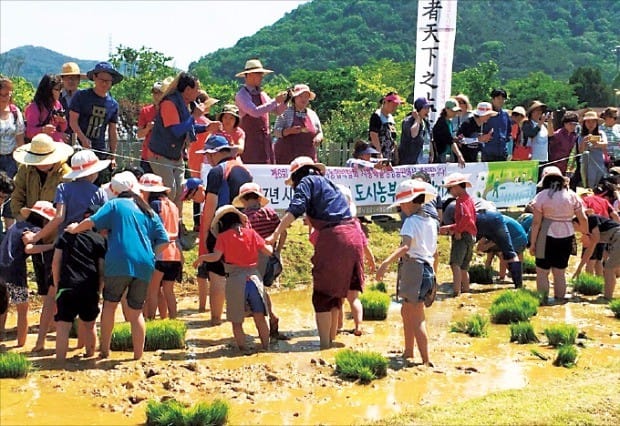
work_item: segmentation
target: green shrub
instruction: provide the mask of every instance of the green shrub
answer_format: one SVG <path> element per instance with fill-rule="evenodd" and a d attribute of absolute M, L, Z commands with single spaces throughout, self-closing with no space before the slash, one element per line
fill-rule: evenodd
<path fill-rule="evenodd" d="M 533 325 L 528 321 L 523 321 L 519 322 L 510 324 L 510 334 L 511 332 L 510 342 L 516 342 L 522 344 L 537 342 L 539 341 L 534 331 Z"/>
<path fill-rule="evenodd" d="M 229 405 L 225 402 L 217 399 L 210 404 L 201 401 L 190 408 L 173 399 L 163 402 L 149 401 L 147 405 L 146 412 L 147 420 L 146 425 L 151 426 L 180 425 L 186 426 L 201 425 L 225 425 L 228 419 Z"/>
<path fill-rule="evenodd" d="M 613 313 L 614 313 L 615 317 L 620 319 L 620 299 L 615 299 L 609 302 L 609 307 Z"/>
<path fill-rule="evenodd" d="M 499 324 L 508 324 L 513 322 L 526 321 L 532 316 L 537 313 L 537 309 L 540 304 L 539 300 L 531 291 L 520 289 L 516 291 L 509 290 L 502 293 L 493 301 L 489 309 L 491 317 L 491 322 Z"/>
<path fill-rule="evenodd" d="M 577 351 L 576 347 L 573 345 L 561 345 L 558 349 L 556 358 L 553 364 L 556 366 L 562 366 L 568 368 L 570 368 L 576 365 Z"/>
<path fill-rule="evenodd" d="M 146 322 L 145 350 L 149 351 L 153 351 L 161 349 L 181 349 L 185 347 L 186 324 L 182 321 L 178 320 L 165 319 L 163 320 L 155 320 Z M 111 349 L 117 351 L 129 351 L 133 349 L 130 324 L 128 323 L 115 324 L 112 334 Z"/>
<path fill-rule="evenodd" d="M 603 293 L 604 283 L 604 278 L 602 277 L 586 273 L 582 273 L 576 278 L 571 280 L 574 291 L 584 295 L 597 295 Z"/>
<path fill-rule="evenodd" d="M 385 293 L 378 291 L 369 290 L 361 294 L 360 298 L 363 308 L 363 320 L 383 320 L 387 318 L 387 314 L 391 300 L 389 296 Z"/>
<path fill-rule="evenodd" d="M 577 329 L 575 326 L 564 324 L 555 324 L 545 329 L 544 332 L 549 342 L 549 345 L 556 347 L 563 345 L 573 345 L 577 336 Z"/>
<path fill-rule="evenodd" d="M 377 291 L 384 293 L 387 293 L 387 289 L 385 283 L 381 281 L 369 287 L 368 290 Z"/>
<path fill-rule="evenodd" d="M 522 265 L 523 269 L 523 273 L 528 274 L 535 274 L 536 272 L 535 258 L 531 255 L 527 253 L 524 253 L 524 255 Z"/>
<path fill-rule="evenodd" d="M 481 264 L 475 264 L 470 266 L 469 270 L 468 270 L 471 283 L 488 284 L 492 284 L 493 280 L 494 272 L 492 267 L 487 267 Z"/>
<path fill-rule="evenodd" d="M 487 318 L 482 316 L 478 314 L 471 315 L 471 317 L 464 321 L 459 321 L 452 325 L 450 331 L 454 332 L 458 332 L 467 334 L 472 337 L 486 337 L 488 334 L 488 328 L 489 322 Z"/>
<path fill-rule="evenodd" d="M 384 356 L 376 352 L 362 351 L 355 351 L 348 349 L 337 352 L 335 356 L 336 368 L 336 373 L 342 377 L 347 378 L 358 379 L 363 383 L 368 383 L 374 379 L 386 376 L 388 361 Z"/>
<path fill-rule="evenodd" d="M 28 358 L 24 354 L 12 352 L 7 352 L 3 353 L 0 353 L 0 378 L 17 378 L 26 377 L 32 368 L 32 364 Z"/>

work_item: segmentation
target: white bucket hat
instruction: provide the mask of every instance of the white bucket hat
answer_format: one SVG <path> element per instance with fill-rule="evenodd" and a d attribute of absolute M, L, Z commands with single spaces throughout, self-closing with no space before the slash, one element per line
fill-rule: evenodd
<path fill-rule="evenodd" d="M 100 160 L 93 151 L 85 149 L 75 153 L 71 159 L 71 167 L 72 171 L 63 176 L 64 179 L 76 179 L 92 175 L 108 167 L 111 161 L 112 160 Z"/>
<path fill-rule="evenodd" d="M 163 185 L 163 180 L 161 176 L 151 173 L 146 173 L 139 179 L 140 188 L 142 191 L 149 192 L 169 192 L 170 188 Z"/>
<path fill-rule="evenodd" d="M 436 198 L 437 194 L 433 186 L 425 182 L 420 181 L 418 180 L 408 179 L 398 184 L 395 195 L 395 202 L 388 207 L 390 208 L 394 208 L 402 204 L 413 200 L 419 196 L 424 194 L 424 204 Z"/>

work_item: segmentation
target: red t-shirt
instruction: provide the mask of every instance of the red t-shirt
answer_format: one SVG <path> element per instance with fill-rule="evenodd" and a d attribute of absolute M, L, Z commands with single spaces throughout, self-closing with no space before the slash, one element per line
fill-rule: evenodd
<path fill-rule="evenodd" d="M 157 114 L 157 110 L 153 104 L 146 106 L 142 108 L 139 114 L 137 125 L 138 128 L 145 128 L 149 122 L 154 121 Z M 141 159 L 146 160 L 151 156 L 151 152 L 148 146 L 151 137 L 152 131 L 149 132 L 144 139 L 142 144 Z"/>
<path fill-rule="evenodd" d="M 583 196 L 582 201 L 584 205 L 587 209 L 591 209 L 596 214 L 609 219 L 610 217 L 609 213 L 614 210 L 613 208 L 607 199 L 596 195 L 592 195 L 588 196 Z"/>
<path fill-rule="evenodd" d="M 250 228 L 241 228 L 239 234 L 236 229 L 231 229 L 219 234 L 215 246 L 215 250 L 223 253 L 224 262 L 235 265 L 245 267 L 249 267 L 256 266 L 258 261 L 258 254 L 261 248 L 265 247 L 265 241 L 256 231 Z"/>
<path fill-rule="evenodd" d="M 466 193 L 456 199 L 455 208 L 455 224 L 453 229 L 455 233 L 464 233 L 466 232 L 475 237 L 477 236 L 476 217 L 476 211 L 473 199 Z"/>

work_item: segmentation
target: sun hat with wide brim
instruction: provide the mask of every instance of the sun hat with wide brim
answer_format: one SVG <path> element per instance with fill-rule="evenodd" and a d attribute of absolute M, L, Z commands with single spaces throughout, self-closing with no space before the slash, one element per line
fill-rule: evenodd
<path fill-rule="evenodd" d="M 210 229 L 212 234 L 217 237 L 219 233 L 220 224 L 219 223 L 223 216 L 229 213 L 234 213 L 239 217 L 242 224 L 245 225 L 248 220 L 247 216 L 240 211 L 232 205 L 224 205 L 217 209 L 214 215 L 211 225 Z"/>
<path fill-rule="evenodd" d="M 33 137 L 31 143 L 23 145 L 15 149 L 13 153 L 13 158 L 18 162 L 22 164 L 38 166 L 51 165 L 56 163 L 65 161 L 75 152 L 71 146 L 61 142 L 55 142 L 48 134 L 40 133 Z"/>
<path fill-rule="evenodd" d="M 424 204 L 436 198 L 437 194 L 433 186 L 420 180 L 408 179 L 406 181 L 400 182 L 396 189 L 395 196 L 395 202 L 388 207 L 390 208 L 394 208 L 404 203 L 412 201 L 421 195 L 424 195 Z"/>
<path fill-rule="evenodd" d="M 306 166 L 310 167 L 314 167 L 319 170 L 319 171 L 323 176 L 326 171 L 326 166 L 321 163 L 316 163 L 309 157 L 305 156 L 301 156 L 294 159 L 290 164 L 290 168 L 289 175 L 285 182 L 286 185 L 292 185 L 292 175 L 297 171 Z"/>
<path fill-rule="evenodd" d="M 601 118 L 600 118 L 595 111 L 589 111 L 585 112 L 582 118 L 582 122 L 589 120 L 597 121 L 597 122 L 601 123 L 605 120 Z"/>
<path fill-rule="evenodd" d="M 568 183 L 569 179 L 565 176 L 563 174 L 559 168 L 555 166 L 548 166 L 543 169 L 539 183 L 538 182 L 537 187 L 543 187 L 544 182 L 546 178 L 552 176 L 556 176 L 561 177 Z"/>
<path fill-rule="evenodd" d="M 527 111 L 527 115 L 529 115 L 536 109 L 542 109 L 543 111 L 547 109 L 547 105 L 537 100 L 534 100 L 528 109 Z"/>
<path fill-rule="evenodd" d="M 316 98 L 316 94 L 310 90 L 309 86 L 305 84 L 298 84 L 293 87 L 291 94 L 291 97 L 294 98 L 302 94 L 307 92 L 310 96 L 309 100 L 313 100 Z"/>
<path fill-rule="evenodd" d="M 466 184 L 466 187 L 473 187 L 469 180 L 471 175 L 467 174 L 456 172 L 445 177 L 442 187 L 448 188 L 464 183 Z"/>
<path fill-rule="evenodd" d="M 226 104 L 222 107 L 222 111 L 217 114 L 216 117 L 217 121 L 221 121 L 224 114 L 229 114 L 233 116 L 238 119 L 239 119 L 239 110 L 237 106 L 232 104 Z"/>
<path fill-rule="evenodd" d="M 146 173 L 140 177 L 139 182 L 141 190 L 147 192 L 169 192 L 170 188 L 164 185 L 162 177 L 158 175 L 151 173 Z"/>
<path fill-rule="evenodd" d="M 113 199 L 123 192 L 129 191 L 134 193 L 140 196 L 140 189 L 141 187 L 137 179 L 134 174 L 128 171 L 124 171 L 113 175 L 110 182 L 102 186 L 108 195 L 108 199 Z"/>
<path fill-rule="evenodd" d="M 116 84 L 123 80 L 123 75 L 118 72 L 109 62 L 100 62 L 91 70 L 87 72 L 87 76 L 89 80 L 94 80 L 94 76 L 102 72 L 106 72 L 112 76 L 112 85 Z"/>
<path fill-rule="evenodd" d="M 581 187 L 577 186 L 575 191 L 578 196 L 589 195 L 593 195 L 594 193 L 592 189 L 590 188 Z"/>
<path fill-rule="evenodd" d="M 209 154 L 213 154 L 225 149 L 233 150 L 237 150 L 239 147 L 230 145 L 229 141 L 222 135 L 212 135 L 206 141 L 203 149 L 194 152 L 198 154 L 203 154 L 207 153 Z"/>
<path fill-rule="evenodd" d="M 27 218 L 31 213 L 35 213 L 50 221 L 56 217 L 56 210 L 51 202 L 47 201 L 40 200 L 35 202 L 31 208 L 23 207 L 19 210 L 22 217 Z"/>
<path fill-rule="evenodd" d="M 85 149 L 75 153 L 71 159 L 71 167 L 72 171 L 63 176 L 64 179 L 76 179 L 92 175 L 108 167 L 112 160 L 100 160 L 93 151 Z"/>
<path fill-rule="evenodd" d="M 273 73 L 273 70 L 265 69 L 259 59 L 249 59 L 245 65 L 244 70 L 236 74 L 235 77 L 241 78 L 250 73 L 260 73 L 264 74 Z"/>
<path fill-rule="evenodd" d="M 522 106 L 517 106 L 512 110 L 511 114 L 518 114 L 524 117 L 526 116 L 526 112 L 524 107 Z"/>
<path fill-rule="evenodd" d="M 61 71 L 58 76 L 79 76 L 81 80 L 82 79 L 86 79 L 87 78 L 86 74 L 82 73 L 81 72 L 79 67 L 77 63 L 73 62 L 67 62 L 62 65 Z"/>
<path fill-rule="evenodd" d="M 480 102 L 477 106 L 476 110 L 473 111 L 473 115 L 480 117 L 489 116 L 495 116 L 499 113 L 495 111 L 494 111 L 490 102 Z"/>
<path fill-rule="evenodd" d="M 254 182 L 249 182 L 242 185 L 239 190 L 239 194 L 232 200 L 232 205 L 236 207 L 244 207 L 243 198 L 246 195 L 252 193 L 257 195 L 259 202 L 262 207 L 266 206 L 271 201 L 265 197 L 260 185 Z"/>

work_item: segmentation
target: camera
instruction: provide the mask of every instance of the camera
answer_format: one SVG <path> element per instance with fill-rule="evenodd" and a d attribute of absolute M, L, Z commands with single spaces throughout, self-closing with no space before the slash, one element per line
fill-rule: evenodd
<path fill-rule="evenodd" d="M 52 109 L 51 114 L 53 116 L 57 116 L 64 117 L 65 115 L 65 110 L 61 109 Z"/>

